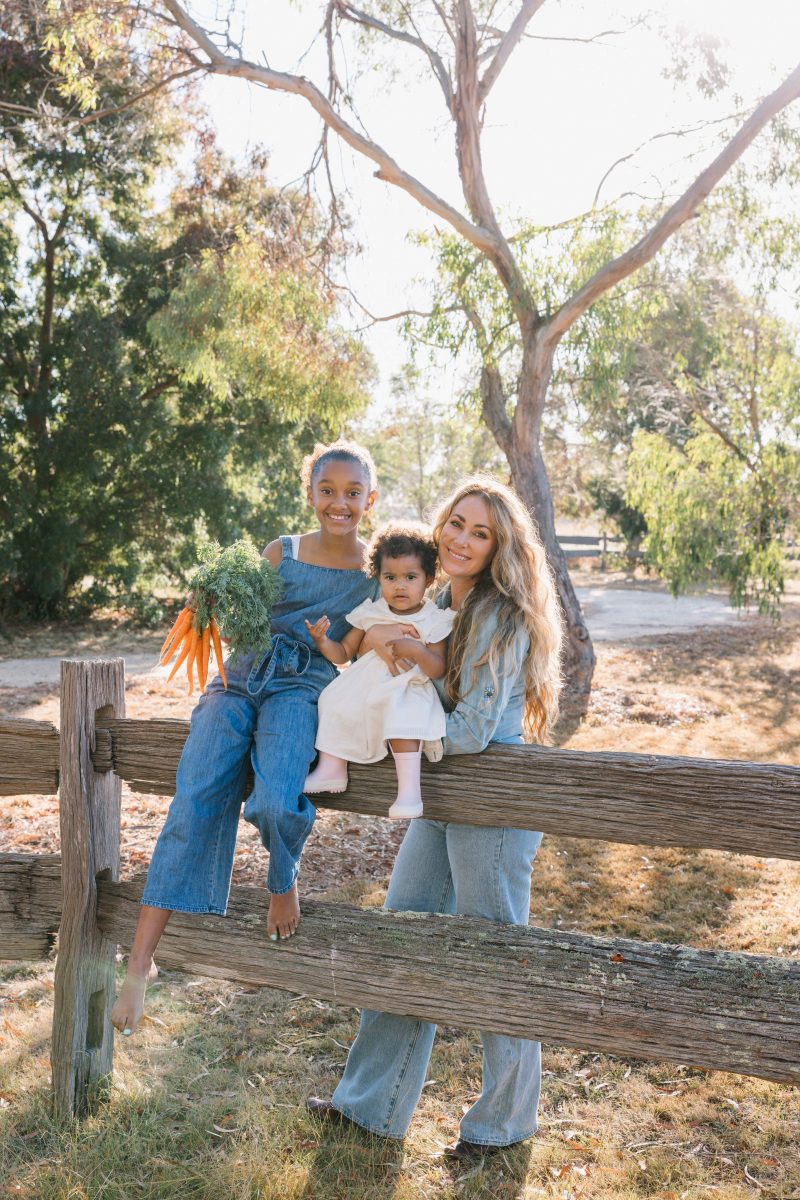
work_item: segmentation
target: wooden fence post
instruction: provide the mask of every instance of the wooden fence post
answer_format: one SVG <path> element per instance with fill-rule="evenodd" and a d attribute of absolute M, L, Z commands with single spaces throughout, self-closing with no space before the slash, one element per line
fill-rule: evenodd
<path fill-rule="evenodd" d="M 112 1068 L 113 1040 L 110 1013 L 114 995 L 116 946 L 101 935 L 96 924 L 97 878 L 119 879 L 121 780 L 110 771 L 98 775 L 91 764 L 97 718 L 124 717 L 124 660 L 63 660 L 61 666 L 60 764 L 60 815 L 63 903 L 55 977 L 55 994 L 51 1061 L 55 1113 L 61 1116 L 84 1116 L 104 1093 Z"/>

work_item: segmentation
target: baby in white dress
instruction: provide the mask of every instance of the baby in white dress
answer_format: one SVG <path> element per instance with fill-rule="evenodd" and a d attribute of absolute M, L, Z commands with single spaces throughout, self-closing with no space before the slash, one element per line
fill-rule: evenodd
<path fill-rule="evenodd" d="M 431 679 L 444 676 L 446 643 L 455 618 L 453 610 L 439 608 L 423 596 L 435 575 L 436 548 L 428 532 L 417 526 L 388 525 L 375 534 L 365 556 L 365 571 L 380 582 L 380 599 L 365 601 L 345 617 L 353 627 L 339 643 L 326 637 L 330 622 L 324 616 L 306 625 L 319 651 L 332 663 L 345 664 L 356 654 L 368 629 L 381 624 L 402 624 L 406 629 L 394 671 L 371 649 L 324 689 L 319 697 L 318 764 L 305 780 L 304 793 L 341 792 L 347 788 L 347 762 L 370 763 L 383 759 L 391 748 L 398 776 L 398 796 L 389 810 L 389 817 L 410 818 L 422 815 L 420 760 L 423 749 L 429 758 L 439 758 L 446 717 Z"/>

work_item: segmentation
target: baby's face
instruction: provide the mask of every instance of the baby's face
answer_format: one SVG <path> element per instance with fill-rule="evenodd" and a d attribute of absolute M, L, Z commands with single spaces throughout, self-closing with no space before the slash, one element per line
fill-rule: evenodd
<path fill-rule="evenodd" d="M 379 579 L 382 597 L 393 611 L 400 613 L 408 613 L 416 611 L 421 607 L 428 581 L 419 559 L 415 554 L 396 557 L 384 557 L 381 562 Z"/>

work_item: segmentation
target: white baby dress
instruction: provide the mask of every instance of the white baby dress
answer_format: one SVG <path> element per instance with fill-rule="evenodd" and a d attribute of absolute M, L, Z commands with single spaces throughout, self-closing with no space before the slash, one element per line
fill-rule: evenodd
<path fill-rule="evenodd" d="M 445 735 L 445 714 L 432 682 L 417 665 L 395 677 L 375 651 L 370 651 L 347 668 L 321 692 L 319 700 L 319 723 L 315 748 L 351 762 L 372 763 L 383 759 L 388 752 L 387 740 L 396 738 L 419 739 L 427 756 L 436 760 L 441 754 L 440 741 Z M 450 634 L 456 614 L 453 609 L 440 609 L 428 599 L 419 612 L 407 616 L 393 613 L 384 598 L 367 600 L 346 615 L 346 619 L 353 627 L 367 630 L 377 624 L 410 624 L 416 628 L 425 644 L 443 641 Z"/>

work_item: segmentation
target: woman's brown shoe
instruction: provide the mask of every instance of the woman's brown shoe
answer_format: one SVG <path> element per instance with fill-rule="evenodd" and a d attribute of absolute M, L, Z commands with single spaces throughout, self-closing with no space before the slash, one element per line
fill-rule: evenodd
<path fill-rule="evenodd" d="M 446 1160 L 457 1162 L 489 1156 L 510 1148 L 510 1146 L 473 1143 L 460 1138 L 456 1143 L 445 1148 L 443 1155 Z"/>
<path fill-rule="evenodd" d="M 323 1123 L 334 1124 L 355 1124 L 330 1102 L 317 1097 L 312 1096 L 307 1099 L 305 1104 L 306 1110 L 313 1118 Z"/>

